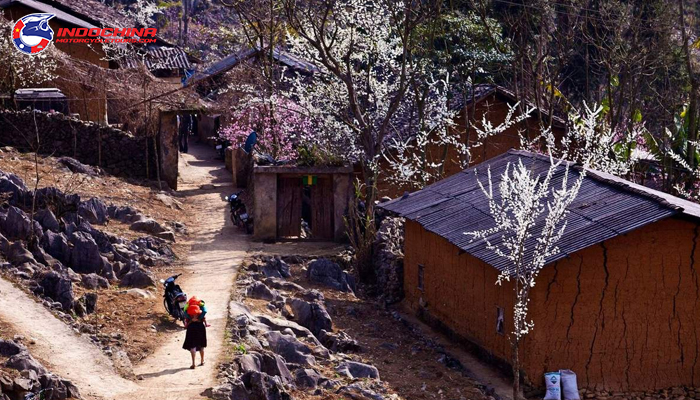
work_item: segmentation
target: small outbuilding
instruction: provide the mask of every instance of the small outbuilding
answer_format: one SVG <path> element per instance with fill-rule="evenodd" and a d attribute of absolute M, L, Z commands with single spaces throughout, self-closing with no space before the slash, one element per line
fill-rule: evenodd
<path fill-rule="evenodd" d="M 343 241 L 345 237 L 344 217 L 347 211 L 351 193 L 353 171 L 352 167 L 311 167 L 289 166 L 255 166 L 253 170 L 254 236 L 255 240 L 280 240 L 301 239 Z"/>
<path fill-rule="evenodd" d="M 521 360 L 527 383 L 541 388 L 545 372 L 568 368 L 577 373 L 580 388 L 624 392 L 700 386 L 700 311 L 700 276 L 696 262 L 700 257 L 698 238 L 700 230 L 700 205 L 603 173 L 589 170 L 577 198 L 570 206 L 566 230 L 559 244 L 560 253 L 548 259 L 531 293 L 528 313 L 536 325 L 522 344 Z M 399 199 L 384 203 L 381 207 L 405 218 L 404 290 L 406 304 L 423 319 L 449 332 L 486 358 L 504 367 L 508 367 L 511 350 L 508 335 L 512 330 L 513 291 L 511 284 L 495 285 L 497 275 L 509 266 L 507 261 L 494 255 L 483 240 L 472 241 L 465 233 L 494 226 L 487 201 L 476 179 L 486 182 L 488 167 L 496 180 L 509 164 L 521 161 L 535 171 L 547 172 L 550 159 L 528 152 L 512 150 Z M 563 166 L 552 181 L 553 188 L 562 183 Z M 570 181 L 578 177 L 578 170 L 570 170 Z"/>

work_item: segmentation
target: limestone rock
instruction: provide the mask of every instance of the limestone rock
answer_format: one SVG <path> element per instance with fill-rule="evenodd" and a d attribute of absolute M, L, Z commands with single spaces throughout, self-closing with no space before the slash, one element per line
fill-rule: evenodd
<path fill-rule="evenodd" d="M 69 242 L 73 244 L 70 254 L 69 264 L 72 269 L 79 273 L 101 273 L 105 267 L 106 261 L 100 253 L 98 246 L 92 237 L 87 232 L 74 232 L 70 235 Z"/>
<path fill-rule="evenodd" d="M 335 371 L 352 379 L 359 378 L 368 378 L 379 379 L 379 373 L 377 368 L 371 365 L 358 362 L 350 361 L 345 361 L 337 366 Z"/>
<path fill-rule="evenodd" d="M 18 354 L 22 352 L 28 350 L 23 345 L 14 341 L 10 340 L 4 340 L 0 339 L 0 355 L 6 357 L 10 357 Z"/>
<path fill-rule="evenodd" d="M 281 295 L 276 290 L 268 288 L 264 283 L 260 282 L 253 282 L 246 290 L 246 296 L 251 298 L 271 301 L 275 301 L 281 299 Z"/>
<path fill-rule="evenodd" d="M 291 277 L 289 265 L 278 256 L 275 257 L 272 257 L 266 260 L 265 264 L 262 267 L 262 272 L 266 277 L 283 278 L 287 278 Z"/>
<path fill-rule="evenodd" d="M 155 285 L 156 280 L 152 273 L 149 272 L 139 266 L 130 269 L 130 271 L 122 277 L 120 282 L 120 286 L 127 287 L 143 288 L 150 287 Z"/>
<path fill-rule="evenodd" d="M 305 366 L 311 366 L 316 364 L 316 360 L 310 347 L 291 335 L 286 335 L 279 332 L 272 331 L 264 334 L 265 339 L 269 342 L 269 348 L 281 356 L 288 362 L 298 364 Z"/>
<path fill-rule="evenodd" d="M 334 352 L 357 352 L 361 350 L 359 343 L 346 333 L 341 331 L 335 333 L 324 330 L 322 330 L 317 337 L 325 347 Z"/>
<path fill-rule="evenodd" d="M 22 352 L 18 354 L 13 356 L 12 356 L 6 361 L 5 366 L 9 368 L 15 369 L 19 371 L 30 370 L 35 371 L 38 375 L 42 375 L 47 372 L 45 368 L 36 360 L 30 355 L 26 352 Z"/>
<path fill-rule="evenodd" d="M 41 226 L 44 230 L 48 230 L 54 232 L 59 232 L 60 228 L 59 223 L 54 214 L 50 209 L 46 208 L 39 210 L 35 213 L 34 218 Z"/>
<path fill-rule="evenodd" d="M 26 240 L 31 236 L 34 225 L 27 215 L 20 209 L 14 206 L 10 206 L 6 212 L 0 212 L 0 230 L 8 239 L 13 240 L 19 239 Z"/>
<path fill-rule="evenodd" d="M 69 265 L 71 254 L 71 249 L 67 237 L 62 233 L 55 233 L 51 231 L 47 231 L 42 239 L 41 244 L 45 251 L 50 255 L 64 264 Z"/>
<path fill-rule="evenodd" d="M 55 271 L 46 271 L 41 273 L 37 280 L 39 284 L 43 289 L 43 293 L 50 298 L 60 303 L 64 311 L 68 311 L 72 310 L 75 302 L 72 286 L 72 282 L 68 276 L 62 275 Z"/>
<path fill-rule="evenodd" d="M 308 266 L 307 271 L 307 278 L 313 282 L 320 283 L 338 290 L 345 292 L 352 292 L 354 285 L 354 278 L 341 269 L 339 265 L 325 258 L 312 261 Z"/>
<path fill-rule="evenodd" d="M 308 368 L 299 368 L 295 373 L 295 383 L 298 387 L 308 389 L 315 389 L 318 385 L 319 381 L 323 378 L 319 373 L 312 369 Z"/>
<path fill-rule="evenodd" d="M 31 252 L 26 249 L 21 241 L 16 241 L 10 245 L 7 254 L 7 259 L 14 265 L 19 265 L 27 263 L 31 264 L 35 264 L 37 263 L 34 257 Z"/>
<path fill-rule="evenodd" d="M 82 217 L 86 219 L 90 224 L 97 224 L 101 225 L 106 224 L 108 220 L 107 207 L 103 201 L 95 197 L 94 197 L 86 201 L 81 202 L 78 209 L 78 214 Z"/>
<path fill-rule="evenodd" d="M 275 289 L 288 291 L 290 292 L 303 291 L 304 289 L 303 287 L 295 283 L 287 281 L 283 279 L 274 277 L 268 277 L 263 282 L 269 287 Z"/>
<path fill-rule="evenodd" d="M 294 321 L 307 328 L 316 336 L 318 336 L 322 330 L 331 331 L 332 329 L 332 320 L 326 309 L 322 303 L 317 301 L 311 302 L 296 298 L 288 298 L 286 302 L 291 308 L 294 315 Z"/>
<path fill-rule="evenodd" d="M 104 289 L 109 288 L 109 281 L 105 278 L 93 273 L 91 274 L 87 274 L 82 276 L 82 286 L 88 289 L 94 290 L 95 289 L 100 288 Z"/>

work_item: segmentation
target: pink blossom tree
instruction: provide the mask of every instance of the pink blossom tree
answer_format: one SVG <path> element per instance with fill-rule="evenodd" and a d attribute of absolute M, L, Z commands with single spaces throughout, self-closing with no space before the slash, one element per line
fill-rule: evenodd
<path fill-rule="evenodd" d="M 251 132 L 255 131 L 257 135 L 256 151 L 270 155 L 276 160 L 295 160 L 297 155 L 296 146 L 302 137 L 312 129 L 309 120 L 300 113 L 297 105 L 286 99 L 276 96 L 267 101 L 261 101 L 257 99 L 252 99 L 242 102 L 238 111 L 233 114 L 231 123 L 220 131 L 221 137 L 230 141 L 233 146 L 241 146 Z"/>

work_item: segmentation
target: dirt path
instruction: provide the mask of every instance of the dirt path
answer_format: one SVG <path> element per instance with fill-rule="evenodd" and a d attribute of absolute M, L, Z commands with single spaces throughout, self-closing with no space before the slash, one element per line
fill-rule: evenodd
<path fill-rule="evenodd" d="M 232 226 L 226 212 L 226 204 L 222 198 L 233 190 L 229 174 L 222 166 L 220 161 L 213 160 L 215 153 L 210 148 L 192 145 L 189 154 L 182 154 L 180 168 L 181 180 L 179 189 L 182 199 L 196 208 L 198 224 L 190 227 L 192 247 L 184 275 L 178 281 L 189 296 L 195 295 L 207 303 L 207 322 L 212 325 L 207 331 L 208 346 L 205 355 L 205 366 L 190 370 L 190 355 L 181 348 L 185 334 L 184 330 L 167 334 L 163 339 L 163 345 L 153 354 L 136 367 L 134 372 L 143 379 L 139 381 L 140 390 L 117 398 L 124 399 L 188 399 L 197 398 L 207 388 L 215 384 L 216 365 L 224 345 L 227 308 L 237 268 L 249 248 L 248 237 Z M 215 185 L 213 189 L 201 190 L 202 185 Z"/>
<path fill-rule="evenodd" d="M 78 335 L 67 325 L 55 317 L 42 305 L 4 279 L 0 279 L 0 319 L 11 324 L 16 331 L 27 338 L 34 338 L 36 343 L 30 346 L 31 354 L 39 359 L 52 371 L 72 381 L 80 390 L 84 398 L 108 398 L 112 396 L 130 392 L 136 389 L 136 384 L 121 377 L 114 370 L 110 359 L 96 346 L 84 337 Z"/>
<path fill-rule="evenodd" d="M 182 287 L 190 296 L 194 295 L 206 301 L 208 308 L 207 320 L 212 326 L 207 330 L 208 342 L 204 366 L 190 371 L 190 354 L 181 348 L 185 334 L 184 329 L 164 334 L 161 339 L 162 345 L 149 357 L 135 367 L 134 372 L 141 380 L 134 382 L 124 379 L 115 372 L 110 360 L 99 348 L 74 332 L 69 326 L 56 318 L 42 306 L 10 283 L 0 279 L 0 319 L 10 323 L 19 334 L 36 339 L 36 344 L 31 346 L 32 354 L 47 364 L 53 372 L 73 381 L 86 399 L 154 400 L 198 398 L 205 389 L 215 384 L 215 367 L 224 347 L 227 308 L 237 269 L 249 247 L 248 236 L 242 234 L 229 222 L 223 197 L 232 191 L 230 176 L 219 161 L 214 160 L 215 153 L 212 149 L 194 144 L 189 153 L 182 156 L 180 169 L 182 185 L 178 194 L 183 202 L 188 202 L 194 206 L 198 224 L 189 227 L 191 251 L 180 281 Z"/>

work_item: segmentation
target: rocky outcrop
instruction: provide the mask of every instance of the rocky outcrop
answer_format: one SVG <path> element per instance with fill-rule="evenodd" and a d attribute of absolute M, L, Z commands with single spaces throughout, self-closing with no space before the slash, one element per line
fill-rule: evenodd
<path fill-rule="evenodd" d="M 91 176 L 97 176 L 101 174 L 100 169 L 92 166 L 86 165 L 73 158 L 69 157 L 61 157 L 57 159 L 59 163 L 67 168 L 72 172 L 79 173 Z"/>
<path fill-rule="evenodd" d="M 359 343 L 349 335 L 347 333 L 340 331 L 336 332 L 336 333 L 324 330 L 322 330 L 317 336 L 320 342 L 326 347 L 333 352 L 341 352 L 345 353 L 350 352 L 357 352 L 361 350 Z"/>
<path fill-rule="evenodd" d="M 161 225 L 156 221 L 154 219 L 143 216 L 141 218 L 135 221 L 130 225 L 130 229 L 139 232 L 144 232 L 160 238 L 165 239 L 171 241 L 175 241 L 174 232 L 166 228 Z"/>
<path fill-rule="evenodd" d="M 76 301 L 73 284 L 80 283 L 86 290 L 96 290 L 109 288 L 111 282 L 119 281 L 123 286 L 138 287 L 149 287 L 155 285 L 155 276 L 143 266 L 154 266 L 173 262 L 175 255 L 165 240 L 149 236 L 130 241 L 104 232 L 91 224 L 106 224 L 111 214 L 132 214 L 134 210 L 128 207 L 123 212 L 117 207 L 109 207 L 96 197 L 83 202 L 78 195 L 66 195 L 56 188 L 48 187 L 37 190 L 35 196 L 18 177 L 0 171 L 0 193 L 12 205 L 0 211 L 0 253 L 9 263 L 3 264 L 3 270 L 23 284 L 49 308 L 56 310 L 61 317 L 71 324 L 75 323 L 72 312 L 80 317 L 94 312 L 97 304 L 97 294 L 89 292 Z M 35 201 L 38 208 L 33 221 L 28 216 L 24 203 Z"/>
<path fill-rule="evenodd" d="M 41 272 L 37 280 L 40 286 L 43 290 L 44 295 L 60 303 L 63 308 L 63 310 L 68 312 L 72 310 L 75 303 L 74 293 L 72 287 L 72 282 L 68 276 L 52 270 Z"/>
<path fill-rule="evenodd" d="M 26 347 L 20 343 L 13 341 L 0 339 L 0 355 L 8 358 L 4 363 L 5 367 L 19 371 L 19 375 L 14 378 L 6 372 L 0 372 L 0 391 L 11 399 L 18 399 L 23 398 L 30 392 L 36 393 L 45 389 L 46 398 L 52 400 L 77 399 L 81 398 L 79 391 L 73 383 L 48 372 L 46 368 L 30 355 Z"/>
<path fill-rule="evenodd" d="M 78 231 L 72 233 L 69 238 L 69 242 L 73 245 L 70 251 L 70 256 L 68 265 L 76 272 L 81 273 L 95 273 L 102 274 L 112 268 L 107 259 L 102 256 L 99 248 L 92 236 L 85 232 Z"/>
<path fill-rule="evenodd" d="M 90 224 L 97 224 L 101 225 L 106 224 L 108 220 L 107 207 L 104 202 L 97 198 L 93 197 L 87 201 L 81 202 L 78 209 L 78 214 L 82 217 L 86 219 Z"/>
<path fill-rule="evenodd" d="M 358 362 L 350 361 L 345 361 L 336 368 L 336 372 L 342 375 L 346 376 L 351 379 L 362 378 L 366 378 L 379 379 L 379 373 L 377 368 L 371 365 Z"/>
<path fill-rule="evenodd" d="M 0 211 L 0 230 L 9 240 L 27 240 L 33 233 L 40 238 L 43 234 L 43 231 L 38 223 L 32 222 L 25 212 L 14 206 L 10 206 L 7 211 Z"/>
<path fill-rule="evenodd" d="M 297 298 L 287 298 L 286 304 L 289 305 L 293 313 L 294 321 L 307 328 L 308 328 L 317 338 L 322 330 L 331 331 L 332 329 L 332 320 L 325 307 L 321 301 L 308 301 Z"/>
<path fill-rule="evenodd" d="M 92 290 L 100 288 L 103 289 L 109 288 L 110 285 L 107 279 L 96 274 L 92 273 L 92 274 L 83 275 L 81 279 L 82 285 L 84 287 L 87 289 L 92 289 Z"/>
<path fill-rule="evenodd" d="M 307 277 L 310 281 L 322 284 L 344 292 L 354 292 L 355 281 L 353 277 L 347 273 L 336 263 L 324 258 L 321 258 L 310 262 L 307 269 Z"/>
<path fill-rule="evenodd" d="M 58 221 L 53 212 L 49 209 L 41 209 L 35 213 L 34 218 L 41 226 L 45 231 L 47 230 L 53 232 L 59 232 L 60 226 Z"/>
<path fill-rule="evenodd" d="M 239 277 L 240 293 L 250 298 L 267 300 L 270 312 L 253 314 L 247 307 L 235 301 L 229 304 L 230 319 L 233 323 L 232 338 L 239 346 L 244 346 L 248 353 L 234 357 L 230 365 L 224 365 L 222 385 L 209 390 L 210 397 L 225 399 L 282 399 L 291 387 L 319 395 L 344 393 L 349 398 L 366 398 L 381 399 L 386 390 L 380 383 L 378 370 L 374 366 L 360 362 L 344 352 L 360 351 L 360 345 L 343 331 L 334 332 L 331 316 L 326 308 L 324 294 L 317 290 L 308 290 L 298 284 L 285 280 L 283 275 L 275 265 L 283 265 L 283 271 L 287 270 L 286 262 L 279 259 L 267 259 L 263 264 L 250 264 L 247 269 L 249 275 Z M 350 290 L 350 281 L 346 273 L 335 263 L 323 259 L 312 267 L 312 275 L 319 281 L 339 290 Z M 322 374 L 329 367 L 335 368 L 334 375 L 336 379 L 330 379 Z M 266 370 L 261 357 L 271 352 L 277 357 L 266 356 L 269 364 Z M 358 379 L 363 379 L 359 384 L 350 383 Z M 278 298 L 286 299 L 281 306 Z M 284 368 L 279 365 L 279 361 L 283 362 Z"/>
<path fill-rule="evenodd" d="M 249 286 L 246 291 L 246 296 L 252 298 L 265 300 L 272 301 L 276 301 L 282 299 L 282 297 L 276 290 L 268 288 L 264 283 L 256 281 Z"/>
<path fill-rule="evenodd" d="M 403 251 L 404 233 L 404 219 L 395 217 L 385 217 L 382 222 L 374 243 L 373 261 L 375 268 L 380 295 L 380 299 L 387 304 L 393 304 L 402 300 L 404 296 L 403 289 L 403 263 L 404 255 Z"/>
<path fill-rule="evenodd" d="M 260 269 L 263 274 L 267 277 L 276 278 L 287 278 L 291 277 L 289 265 L 278 256 L 274 257 L 270 257 L 264 260 L 264 263 Z"/>
<path fill-rule="evenodd" d="M 155 286 L 156 279 L 154 275 L 150 272 L 141 267 L 137 264 L 133 264 L 130 268 L 129 272 L 122 277 L 120 282 L 120 286 L 124 287 L 128 287 L 143 288 Z"/>

